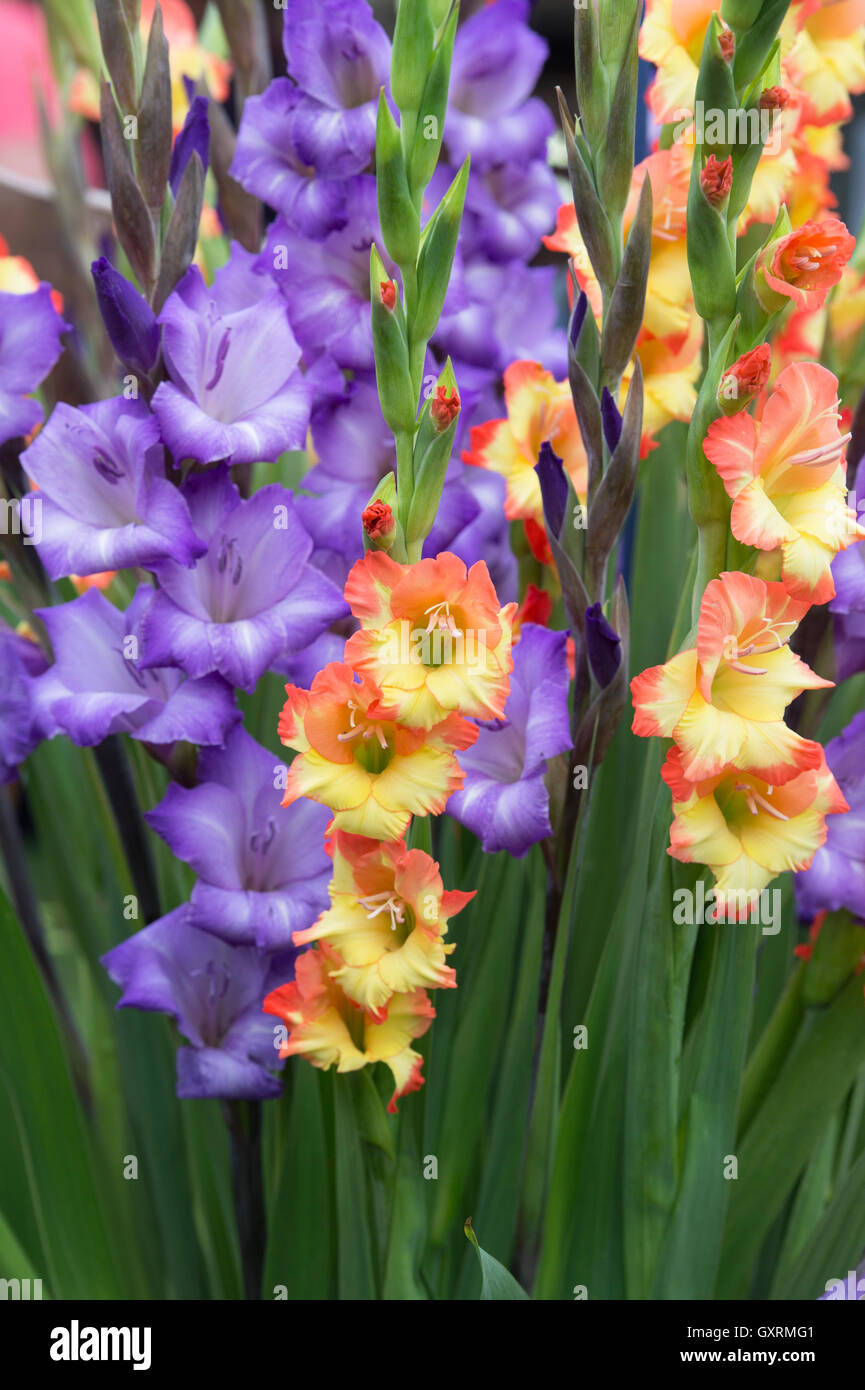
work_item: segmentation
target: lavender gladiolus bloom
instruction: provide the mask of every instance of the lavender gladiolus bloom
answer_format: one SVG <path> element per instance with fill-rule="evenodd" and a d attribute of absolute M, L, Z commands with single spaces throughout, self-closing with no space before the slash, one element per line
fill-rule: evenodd
<path fill-rule="evenodd" d="M 310 162 L 322 167 L 352 151 L 359 161 L 355 167 L 359 170 L 369 162 L 375 147 L 376 108 L 380 88 L 388 83 L 391 48 L 389 37 L 374 18 L 367 0 L 329 0 L 325 6 L 318 0 L 294 0 L 284 16 L 283 41 L 289 75 L 302 93 L 313 100 L 305 105 L 298 126 L 301 141 L 311 156 Z"/>
<path fill-rule="evenodd" d="M 458 166 L 469 153 L 476 171 L 509 161 L 521 164 L 544 157 L 546 141 L 554 128 L 552 115 L 542 100 L 530 97 L 549 51 L 544 40 L 528 27 L 529 0 L 496 0 L 495 4 L 480 8 L 459 27 L 454 47 L 445 138 L 452 161 Z"/>
<path fill-rule="evenodd" d="M 504 720 L 482 725 L 475 746 L 457 756 L 466 775 L 463 788 L 450 797 L 446 810 L 480 838 L 485 853 L 505 849 L 515 857 L 523 857 L 531 845 L 550 835 L 549 796 L 544 779 L 548 759 L 571 748 L 568 706 L 569 679 L 565 651 L 567 634 L 524 623 L 513 651 L 514 666 Z"/>
<path fill-rule="evenodd" d="M 594 603 L 586 609 L 585 619 L 586 623 L 585 634 L 586 647 L 590 668 L 597 683 L 603 690 L 611 683 L 621 663 L 621 639 L 604 616 L 601 603 Z"/>
<path fill-rule="evenodd" d="M 180 1048 L 177 1054 L 177 1096 L 183 1099 L 207 1098 L 260 1100 L 278 1096 L 281 1085 L 271 1073 L 281 1067 L 271 1022 L 260 1011 L 265 994 L 293 975 L 294 951 L 270 958 L 251 947 L 233 947 L 190 924 L 188 907 L 181 907 L 152 923 L 102 957 L 102 964 L 123 992 L 116 1007 L 168 1013 L 191 1046 Z"/>
<path fill-rule="evenodd" d="M 322 160 L 318 141 L 310 139 L 311 117 L 316 115 L 316 105 L 285 78 L 278 78 L 259 96 L 249 97 L 245 103 L 231 170 L 232 176 L 247 190 L 283 215 L 288 225 L 314 239 L 346 225 L 348 216 L 341 179 L 360 171 L 369 163 L 370 153 L 368 137 Z"/>
<path fill-rule="evenodd" d="M 198 761 L 198 785 L 190 789 L 171 784 L 162 802 L 145 817 L 178 857 L 191 865 L 199 876 L 189 903 L 189 923 L 237 945 L 255 945 L 268 952 L 291 946 L 291 933 L 308 927 L 329 904 L 327 887 L 333 866 L 324 846 L 324 833 L 332 815 L 327 808 L 302 798 L 283 810 L 277 785 L 281 764 L 239 725 L 229 735 L 223 750 L 204 751 Z"/>
<path fill-rule="evenodd" d="M 837 592 L 829 608 L 835 616 L 835 641 L 837 664 L 837 677 L 840 682 L 865 669 L 865 544 L 860 541 L 835 555 L 832 572 Z M 865 459 L 858 466 L 853 494 L 858 499 L 857 508 L 861 521 L 862 499 L 865 494 Z"/>
<path fill-rule="evenodd" d="M 44 417 L 40 403 L 28 397 L 41 383 L 55 364 L 62 350 L 59 336 L 69 328 L 56 312 L 51 300 L 51 287 L 41 283 L 33 293 L 21 294 L 0 292 L 0 444 L 18 436 L 27 435 Z"/>
<path fill-rule="evenodd" d="M 153 310 L 136 288 L 102 256 L 90 265 L 98 306 L 109 338 L 120 361 L 145 376 L 155 364 L 159 350 L 159 328 Z"/>
<path fill-rule="evenodd" d="M 349 181 L 344 194 L 350 211 L 350 222 L 317 241 L 310 241 L 281 219 L 270 228 L 267 246 L 258 264 L 276 280 L 288 305 L 291 323 L 308 361 L 326 351 L 341 368 L 357 371 L 372 371 L 374 364 L 370 318 L 370 246 L 382 243 L 378 222 L 375 178 L 361 174 Z M 385 261 L 389 276 L 396 275 L 395 269 Z"/>
<path fill-rule="evenodd" d="M 163 355 L 171 380 L 160 384 L 151 401 L 165 441 L 178 463 L 186 457 L 205 463 L 226 459 L 235 463 L 275 460 L 284 450 L 304 448 L 309 412 L 309 390 L 298 368 L 301 353 L 290 326 L 284 300 L 269 278 L 253 271 L 254 257 L 235 244 L 229 261 L 206 287 L 198 268 L 192 265 L 168 298 L 160 316 L 163 332 Z"/>
<path fill-rule="evenodd" d="M 41 737 L 39 722 L 35 715 L 30 686 L 32 679 L 43 672 L 48 662 L 41 648 L 34 642 L 18 634 L 0 621 L 0 783 L 14 780 L 18 767 L 32 751 Z"/>
<path fill-rule="evenodd" d="M 850 806 L 848 813 L 827 818 L 827 838 L 822 848 L 818 849 L 809 868 L 795 875 L 794 882 L 798 914 L 807 921 L 824 909 L 832 911 L 845 908 L 865 921 L 865 712 L 860 712 L 840 734 L 826 745 L 826 761 Z"/>
<path fill-rule="evenodd" d="M 55 663 L 31 685 L 35 714 L 46 737 L 63 733 L 80 746 L 92 746 L 113 733 L 126 732 L 134 738 L 159 746 L 183 740 L 205 745 L 222 745 L 229 728 L 240 718 L 230 688 L 218 676 L 210 675 L 198 680 L 186 679 L 178 669 L 144 670 L 138 658 L 140 618 L 153 590 L 143 584 L 124 613 L 93 588 L 67 604 L 40 611 L 54 649 Z"/>
<path fill-rule="evenodd" d="M 60 402 L 48 422 L 22 457 L 23 466 L 40 490 L 38 500 L 42 510 L 42 536 L 36 547 L 52 580 L 70 574 L 87 575 L 111 569 L 150 565 L 166 557 L 188 566 L 206 551 L 206 544 L 195 535 L 186 504 L 179 490 L 164 478 L 164 453 L 157 424 L 144 402 L 116 397 L 77 409 Z"/>
<path fill-rule="evenodd" d="M 160 584 L 142 621 L 144 667 L 177 665 L 195 679 L 216 671 L 232 684 L 250 690 L 275 658 L 306 646 L 349 610 L 339 589 L 308 562 L 314 544 L 296 515 L 293 494 L 274 483 L 242 500 L 225 467 L 189 479 L 185 489 L 194 528 L 208 542 L 208 553 L 191 571 L 169 561 L 153 566 Z"/>

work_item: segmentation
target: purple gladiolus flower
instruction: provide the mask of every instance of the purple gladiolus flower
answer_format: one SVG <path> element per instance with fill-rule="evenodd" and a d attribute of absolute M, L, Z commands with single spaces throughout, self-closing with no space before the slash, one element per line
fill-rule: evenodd
<path fill-rule="evenodd" d="M 191 267 L 168 298 L 160 316 L 163 332 L 163 354 L 171 380 L 160 384 L 151 401 L 165 441 L 178 463 L 186 457 L 205 463 L 226 459 L 234 463 L 275 460 L 284 450 L 304 448 L 309 415 L 309 390 L 299 370 L 300 350 L 290 326 L 284 300 L 269 278 L 252 270 L 255 258 L 234 244 L 229 262 L 218 271 L 211 286 L 206 286 L 196 265 Z"/>
<path fill-rule="evenodd" d="M 548 759 L 571 748 L 568 706 L 569 679 L 565 651 L 567 634 L 524 623 L 513 651 L 514 666 L 504 720 L 482 725 L 475 745 L 457 757 L 466 774 L 463 788 L 450 797 L 446 810 L 480 838 L 485 853 L 505 849 L 514 857 L 523 857 L 531 845 L 550 835 L 549 795 L 544 781 Z"/>
<path fill-rule="evenodd" d="M 0 783 L 14 780 L 18 767 L 32 751 L 41 738 L 41 729 L 35 713 L 31 691 L 31 679 L 42 673 L 47 665 L 45 655 L 37 644 L 13 631 L 4 623 L 0 622 Z"/>
<path fill-rule="evenodd" d="M 313 99 L 305 104 L 299 125 L 302 143 L 311 155 L 311 163 L 322 167 L 352 151 L 360 161 L 355 167 L 360 171 L 372 157 L 375 144 L 376 109 L 380 87 L 388 85 L 391 49 L 389 37 L 374 18 L 367 0 L 329 0 L 325 6 L 318 0 L 293 0 L 284 17 L 283 42 L 289 75 L 303 95 Z"/>
<path fill-rule="evenodd" d="M 865 712 L 860 712 L 840 734 L 825 746 L 826 761 L 851 808 L 846 814 L 827 817 L 827 838 L 822 848 L 818 849 L 809 867 L 794 876 L 797 907 L 800 916 L 808 921 L 824 908 L 831 911 L 845 908 L 865 920 Z"/>
<path fill-rule="evenodd" d="M 60 402 L 48 422 L 22 456 L 23 466 L 40 490 L 36 500 L 42 511 L 38 552 L 52 580 L 70 574 L 87 575 L 113 569 L 150 565 L 166 557 L 188 566 L 206 552 L 206 544 L 195 535 L 182 493 L 164 477 L 164 454 L 157 423 L 143 402 L 118 397 L 76 409 Z"/>
<path fill-rule="evenodd" d="M 255 945 L 267 952 L 290 946 L 292 932 L 307 928 L 328 905 L 328 886 L 333 866 L 324 846 L 324 833 L 332 815 L 327 808 L 302 798 L 283 810 L 277 785 L 283 766 L 239 725 L 228 736 L 224 750 L 203 751 L 198 762 L 199 784 L 190 790 L 171 784 L 162 802 L 145 817 L 178 857 L 191 865 L 199 876 L 189 903 L 189 923 L 236 945 Z"/>
<path fill-rule="evenodd" d="M 103 257 L 99 257 L 91 266 L 98 306 L 109 338 L 121 362 L 143 375 L 147 374 L 155 364 L 159 350 L 159 328 L 153 310 L 136 288 Z"/>
<path fill-rule="evenodd" d="M 57 361 L 62 350 L 60 336 L 69 329 L 52 305 L 50 285 L 42 283 L 33 293 L 21 294 L 0 292 L 0 444 L 18 436 L 27 435 L 44 416 L 40 404 L 29 396 L 41 383 Z"/>
<path fill-rule="evenodd" d="M 101 957 L 103 966 L 123 991 L 117 1007 L 167 1013 L 192 1046 L 180 1048 L 177 1054 L 177 1096 L 183 1099 L 266 1099 L 279 1095 L 280 1083 L 271 1073 L 281 1067 L 271 1022 L 260 1011 L 265 994 L 293 975 L 294 952 L 267 957 L 252 947 L 235 947 L 190 924 L 188 907 L 181 907 L 152 923 Z"/>
<path fill-rule="evenodd" d="M 381 243 L 377 212 L 375 178 L 361 174 L 350 180 L 344 190 L 351 221 L 314 243 L 280 219 L 272 226 L 259 266 L 275 279 L 288 304 L 290 321 L 308 361 L 326 352 L 342 368 L 358 371 L 372 371 L 374 364 L 370 318 L 370 248 L 374 242 Z M 395 276 L 395 268 L 385 260 L 388 275 Z"/>
<path fill-rule="evenodd" d="M 293 494 L 274 483 L 242 500 L 225 467 L 189 478 L 185 490 L 195 531 L 208 542 L 208 553 L 192 571 L 166 560 L 153 566 L 160 584 L 142 621 L 143 667 L 177 665 L 195 679 L 216 671 L 233 685 L 250 690 L 274 659 L 306 646 L 349 610 L 339 589 L 308 562 L 314 544 L 296 515 Z"/>
<path fill-rule="evenodd" d="M 597 683 L 603 690 L 611 683 L 621 663 L 621 639 L 604 616 L 601 603 L 594 603 L 587 608 L 585 616 L 586 622 L 585 635 L 586 647 L 590 668 Z"/>
<path fill-rule="evenodd" d="M 834 616 L 837 677 L 840 682 L 865 669 L 865 543 L 860 541 L 837 554 L 831 566 L 837 594 L 829 605 Z M 858 499 L 857 509 L 861 521 L 862 499 L 865 494 L 865 459 L 859 464 L 855 481 L 854 496 Z"/>
<path fill-rule="evenodd" d="M 477 260 L 465 265 L 462 280 L 464 306 L 451 308 L 447 301 L 433 339 L 437 354 L 452 356 L 461 386 L 466 382 L 476 389 L 495 383 L 509 364 L 519 358 L 538 360 L 560 380 L 567 372 L 566 347 L 561 333 L 556 326 L 556 307 L 553 289 L 556 271 L 551 267 L 528 267 L 518 259 L 503 265 Z"/>
<path fill-rule="evenodd" d="M 153 591 L 143 584 L 124 613 L 93 588 L 67 604 L 38 611 L 48 631 L 56 662 L 31 685 L 35 714 L 46 737 L 63 733 L 80 746 L 95 745 L 112 733 L 127 732 L 134 738 L 159 746 L 184 740 L 204 745 L 222 745 L 229 728 L 240 718 L 231 689 L 215 674 L 199 680 L 186 679 L 178 669 L 144 670 L 138 657 L 141 615 Z"/>
<path fill-rule="evenodd" d="M 210 130 L 208 111 L 208 98 L 196 94 L 191 100 L 183 126 L 175 141 L 170 162 L 169 182 L 173 196 L 177 197 L 186 167 L 193 154 L 197 153 L 206 172 L 209 161 Z"/>
<path fill-rule="evenodd" d="M 528 27 L 529 0 L 498 0 L 479 9 L 459 28 L 455 42 L 449 92 L 449 106 L 445 126 L 445 139 L 452 162 L 459 165 L 470 152 L 474 171 L 511 161 L 520 164 L 544 157 L 546 140 L 555 126 L 552 115 L 544 103 L 531 95 L 549 52 L 545 41 Z"/>
<path fill-rule="evenodd" d="M 460 246 L 465 260 L 482 257 L 494 262 L 505 262 L 515 259 L 530 260 L 540 248 L 542 238 L 554 222 L 561 199 L 555 175 L 542 158 L 527 162 L 498 164 L 484 172 L 476 172 L 469 180 Z M 451 172 L 442 166 L 433 182 L 434 189 L 441 178 L 443 192 Z"/>
<path fill-rule="evenodd" d="M 318 104 L 306 97 L 286 78 L 278 78 L 259 96 L 249 97 L 245 104 L 231 170 L 232 176 L 248 191 L 272 207 L 285 218 L 287 224 L 313 239 L 345 226 L 349 218 L 341 180 L 360 171 L 369 163 L 370 153 L 367 132 L 359 143 L 321 159 L 321 145 L 314 137 L 315 116 L 321 117 Z M 311 122 L 314 136 L 310 140 Z"/>

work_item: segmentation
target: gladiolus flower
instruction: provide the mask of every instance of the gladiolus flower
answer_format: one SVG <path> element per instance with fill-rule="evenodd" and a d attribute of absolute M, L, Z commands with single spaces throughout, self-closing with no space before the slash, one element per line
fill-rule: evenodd
<path fill-rule="evenodd" d="M 346 583 L 345 596 L 362 627 L 346 643 L 346 660 L 376 683 L 393 719 L 416 728 L 432 730 L 451 712 L 483 720 L 502 718 L 509 689 L 512 620 L 518 606 L 513 602 L 501 609 L 486 564 L 480 560 L 468 570 L 458 557 L 446 551 L 412 565 L 399 564 L 383 552 L 369 552 L 353 566 Z M 401 830 L 385 838 L 398 838 Z"/>
<path fill-rule="evenodd" d="M 423 1084 L 421 1055 L 412 1050 L 410 1042 L 425 1033 L 436 1014 L 424 990 L 394 995 L 382 1017 L 363 1011 L 346 996 L 334 977 L 343 964 L 340 955 L 324 942 L 318 949 L 311 949 L 297 958 L 295 980 L 271 992 L 264 1000 L 263 1011 L 282 1019 L 289 1027 L 288 1039 L 281 1045 L 279 1057 L 304 1056 L 312 1065 L 325 1070 L 334 1065 L 339 1073 L 355 1071 L 375 1061 L 385 1061 L 394 1076 L 395 1090 L 387 1109 L 395 1113 L 397 1100 Z"/>
<path fill-rule="evenodd" d="M 391 280 L 380 282 L 380 295 L 383 305 L 388 309 L 393 311 L 396 304 L 396 288 L 395 283 Z"/>
<path fill-rule="evenodd" d="M 847 503 L 844 452 L 849 436 L 840 433 L 836 377 L 817 363 L 794 363 L 783 370 L 758 422 L 745 412 L 710 424 L 703 450 L 718 472 L 733 503 L 730 526 L 736 539 L 765 551 L 781 550 L 783 581 L 793 595 L 820 605 L 835 595 L 831 566 L 834 555 L 865 535 Z"/>
<path fill-rule="evenodd" d="M 783 296 L 803 308 L 816 309 L 822 305 L 829 290 L 839 281 L 855 247 L 855 239 L 838 218 L 827 218 L 822 221 L 809 221 L 785 236 L 770 242 L 759 255 L 756 266 L 759 295 L 761 279 L 774 296 Z M 772 308 L 780 306 L 770 298 L 767 307 Z"/>
<path fill-rule="evenodd" d="M 461 454 L 464 462 L 499 473 L 506 480 L 505 514 L 509 520 L 532 519 L 543 525 L 543 512 L 540 485 L 535 471 L 541 446 L 548 442 L 561 459 L 579 497 L 585 497 L 587 486 L 587 460 L 568 382 L 558 382 L 536 362 L 519 361 L 511 364 L 504 372 L 506 417 L 473 427 L 470 434 L 471 448 Z"/>
<path fill-rule="evenodd" d="M 299 752 L 288 770 L 283 807 L 304 795 L 333 809 L 333 827 L 389 841 L 401 838 L 412 815 L 441 814 L 449 795 L 462 785 L 463 775 L 453 755 L 455 749 L 467 749 L 477 738 L 477 728 L 457 714 L 448 714 L 427 731 L 400 723 L 396 709 L 385 704 L 382 692 L 366 674 L 358 675 L 348 666 L 332 662 L 316 675 L 309 691 L 286 685 L 288 697 L 279 720 L 280 741 Z"/>
<path fill-rule="evenodd" d="M 304 946 L 314 941 L 326 941 L 338 951 L 343 963 L 332 975 L 353 1002 L 378 1015 L 393 994 L 408 994 L 420 988 L 456 987 L 456 975 L 445 961 L 456 946 L 445 943 L 449 919 L 465 907 L 475 894 L 444 890 L 437 863 L 421 850 L 408 850 L 404 842 L 385 843 L 337 831 L 328 847 L 333 859 L 333 877 L 330 884 L 331 905 L 310 928 L 293 933 L 294 946 Z"/>
<path fill-rule="evenodd" d="M 849 807 L 823 758 L 814 768 L 803 771 L 782 785 L 772 784 L 751 771 L 728 767 L 715 776 L 695 782 L 683 775 L 681 751 L 675 748 L 670 750 L 662 774 L 673 792 L 674 819 L 668 853 L 678 860 L 709 865 L 716 878 L 716 914 L 725 921 L 746 920 L 756 903 L 756 894 L 781 872 L 806 869 L 827 837 L 826 815 L 845 812 Z"/>
<path fill-rule="evenodd" d="M 751 772 L 778 786 L 801 772 L 819 766 L 824 756 L 820 744 L 801 738 L 782 721 L 785 708 L 802 690 L 831 687 L 789 649 L 789 638 L 810 605 L 792 598 L 782 584 L 771 583 L 737 572 L 727 572 L 707 585 L 699 615 L 696 647 L 682 651 L 665 664 L 648 669 L 630 682 L 635 710 L 633 730 L 637 735 L 672 737 L 680 748 L 682 774 L 693 781 L 718 775 L 728 765 Z"/>

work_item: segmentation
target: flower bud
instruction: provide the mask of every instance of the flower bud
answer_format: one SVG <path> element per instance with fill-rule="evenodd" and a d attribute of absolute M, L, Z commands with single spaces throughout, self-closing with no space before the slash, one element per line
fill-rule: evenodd
<path fill-rule="evenodd" d="M 719 162 L 714 155 L 710 154 L 700 176 L 700 183 L 704 196 L 711 206 L 719 208 L 726 202 L 732 186 L 733 176 L 733 164 L 730 156 Z"/>
<path fill-rule="evenodd" d="M 143 375 L 147 374 L 155 364 L 159 349 L 159 331 L 155 315 L 146 301 L 130 282 L 113 267 L 105 257 L 99 257 L 91 266 L 98 306 L 110 341 L 122 363 Z"/>
<path fill-rule="evenodd" d="M 599 686 L 604 689 L 612 682 L 621 662 L 621 639 L 604 616 L 601 603 L 594 603 L 585 610 L 585 637 L 587 654 L 593 677 Z"/>
<path fill-rule="evenodd" d="M 725 414 L 734 414 L 762 391 L 768 381 L 771 369 L 771 351 L 768 344 L 761 344 L 738 358 L 722 376 L 718 392 L 718 401 Z"/>
<path fill-rule="evenodd" d="M 381 302 L 388 310 L 394 311 L 396 303 L 396 288 L 395 283 L 391 280 L 387 280 L 380 283 L 380 296 Z"/>
<path fill-rule="evenodd" d="M 455 386 L 449 394 L 445 385 L 439 385 L 431 402 L 430 413 L 437 432 L 447 429 L 454 420 L 458 417 L 461 406 L 460 398 Z"/>
<path fill-rule="evenodd" d="M 734 57 L 736 45 L 734 32 L 729 27 L 723 27 L 718 37 L 718 44 L 720 55 L 725 62 L 731 63 Z"/>
<path fill-rule="evenodd" d="M 362 514 L 362 522 L 365 533 L 369 540 L 379 545 L 386 544 L 395 531 L 395 521 L 392 509 L 388 504 L 380 499 L 376 499 L 365 508 Z"/>
<path fill-rule="evenodd" d="M 760 110 L 784 110 L 792 104 L 792 98 L 790 92 L 782 86 L 772 86 L 762 91 L 759 101 Z"/>

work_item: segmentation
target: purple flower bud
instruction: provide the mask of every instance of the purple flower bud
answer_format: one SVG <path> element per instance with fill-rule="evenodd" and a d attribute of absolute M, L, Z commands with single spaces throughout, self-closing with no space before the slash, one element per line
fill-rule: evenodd
<path fill-rule="evenodd" d="M 611 455 L 615 450 L 621 437 L 623 421 L 614 400 L 608 389 L 604 387 L 602 391 L 601 408 L 602 423 L 605 441 Z"/>
<path fill-rule="evenodd" d="M 173 196 L 177 197 L 184 170 L 193 153 L 199 153 L 205 173 L 208 168 L 210 135 L 208 111 L 208 99 L 201 95 L 196 95 L 191 101 L 183 126 L 175 141 L 170 162 L 169 182 Z"/>
<path fill-rule="evenodd" d="M 581 291 L 574 306 L 569 327 L 569 340 L 572 348 L 576 351 L 587 311 L 588 301 L 586 293 Z"/>
<path fill-rule="evenodd" d="M 558 540 L 562 529 L 567 502 L 568 489 L 561 458 L 555 454 L 548 440 L 541 445 L 537 463 L 535 467 L 540 484 L 542 496 L 545 521 L 550 534 Z"/>
<path fill-rule="evenodd" d="M 585 636 L 587 653 L 590 667 L 595 680 L 602 689 L 607 687 L 613 679 L 621 662 L 621 639 L 604 616 L 601 603 L 594 603 L 585 610 Z"/>
<path fill-rule="evenodd" d="M 159 349 L 159 331 L 155 316 L 146 301 L 130 282 L 115 269 L 105 257 L 99 257 L 91 266 L 99 309 L 110 340 L 120 360 L 134 370 L 146 374 L 155 364 Z"/>

